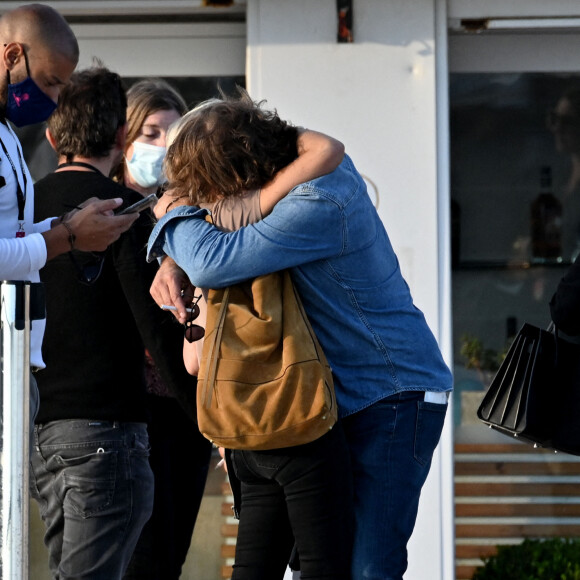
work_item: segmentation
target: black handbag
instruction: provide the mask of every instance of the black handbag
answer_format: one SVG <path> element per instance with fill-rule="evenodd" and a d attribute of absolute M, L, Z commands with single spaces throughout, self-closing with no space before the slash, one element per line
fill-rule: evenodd
<path fill-rule="evenodd" d="M 550 331 L 525 323 L 516 336 L 504 360 L 492 381 L 477 412 L 478 418 L 492 428 L 504 434 L 538 446 L 580 455 L 580 345 L 565 340 L 557 330 Z"/>

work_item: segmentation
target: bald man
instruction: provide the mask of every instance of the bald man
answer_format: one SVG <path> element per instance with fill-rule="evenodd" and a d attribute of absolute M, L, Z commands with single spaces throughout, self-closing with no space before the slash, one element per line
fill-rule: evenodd
<path fill-rule="evenodd" d="M 39 271 L 47 261 L 74 248 L 83 251 L 103 251 L 137 220 L 137 215 L 113 216 L 112 211 L 122 203 L 121 199 L 99 201 L 91 200 L 80 210 L 74 210 L 57 218 L 50 218 L 40 223 L 33 223 L 34 207 L 34 191 L 32 179 L 24 160 L 20 143 L 7 121 L 19 127 L 45 121 L 55 109 L 61 89 L 69 79 L 78 62 L 79 48 L 73 32 L 63 17 L 50 7 L 39 4 L 28 4 L 3 14 L 0 20 L 0 203 L 0 280 L 16 280 L 39 281 Z M 30 364 L 32 369 L 45 368 L 40 351 L 45 321 L 39 320 L 32 323 Z M 38 392 L 33 377 L 31 383 L 31 426 L 38 407 Z"/>

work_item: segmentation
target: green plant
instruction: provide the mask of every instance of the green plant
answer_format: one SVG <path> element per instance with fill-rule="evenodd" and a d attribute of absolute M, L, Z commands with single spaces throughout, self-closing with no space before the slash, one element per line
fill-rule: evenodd
<path fill-rule="evenodd" d="M 475 368 L 483 381 L 486 371 L 496 372 L 505 357 L 507 349 L 501 352 L 488 348 L 485 348 L 481 340 L 477 337 L 469 334 L 466 334 L 461 337 L 461 343 L 460 354 L 466 359 L 465 368 Z"/>
<path fill-rule="evenodd" d="M 477 569 L 471 580 L 580 580 L 580 539 L 553 538 L 544 540 L 534 540 L 526 539 L 520 545 L 498 546 L 497 554 L 484 559 L 485 565 Z"/>

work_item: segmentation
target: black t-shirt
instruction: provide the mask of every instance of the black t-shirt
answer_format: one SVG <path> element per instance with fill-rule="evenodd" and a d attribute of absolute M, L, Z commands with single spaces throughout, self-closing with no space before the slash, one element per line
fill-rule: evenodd
<path fill-rule="evenodd" d="M 41 400 L 37 423 L 66 419 L 81 418 L 124 421 L 146 421 L 144 366 L 144 348 L 150 352 L 165 383 L 190 414 L 195 417 L 195 378 L 187 374 L 182 359 L 183 330 L 171 315 L 161 310 L 152 299 L 149 290 L 157 269 L 157 263 L 146 263 L 146 246 L 152 225 L 152 214 L 146 210 L 133 226 L 104 252 L 101 275 L 93 285 L 86 285 L 79 280 L 81 269 L 89 276 L 98 271 L 98 261 L 93 254 L 75 251 L 61 255 L 50 261 L 41 271 L 41 280 L 45 284 L 47 304 L 47 320 L 43 346 L 43 357 L 48 367 L 36 374 Z M 79 171 L 65 171 L 51 174 L 35 184 L 35 221 L 62 214 L 90 197 L 123 199 L 126 206 L 142 199 L 139 194 L 114 182 L 100 173 Z"/>

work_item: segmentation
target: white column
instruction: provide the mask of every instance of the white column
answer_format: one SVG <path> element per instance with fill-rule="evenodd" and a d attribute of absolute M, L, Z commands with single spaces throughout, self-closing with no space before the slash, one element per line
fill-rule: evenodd
<path fill-rule="evenodd" d="M 357 0 L 354 4 L 354 44 L 337 44 L 336 0 L 248 0 L 247 25 L 247 83 L 250 94 L 256 99 L 264 99 L 284 117 L 295 124 L 326 132 L 342 140 L 358 168 L 375 186 L 379 213 L 386 226 L 416 303 L 423 311 L 445 354 L 450 354 L 449 261 L 445 215 L 447 211 L 447 194 L 438 190 L 448 186 L 440 171 L 445 171 L 445 140 L 438 141 L 438 126 L 443 126 L 444 92 L 438 91 L 437 72 L 445 73 L 445 54 L 437 52 L 437 40 L 445 35 L 445 4 L 436 0 Z M 452 580 L 453 576 L 452 432 L 449 420 L 425 487 L 415 531 L 410 543 L 408 579 Z"/>
<path fill-rule="evenodd" d="M 1 578 L 8 580 L 26 580 L 28 576 L 28 520 L 29 410 L 30 362 L 30 283 L 22 282 L 1 282 L 0 287 L 0 320 L 2 421 L 0 450 L 1 464 L 0 563 Z"/>

